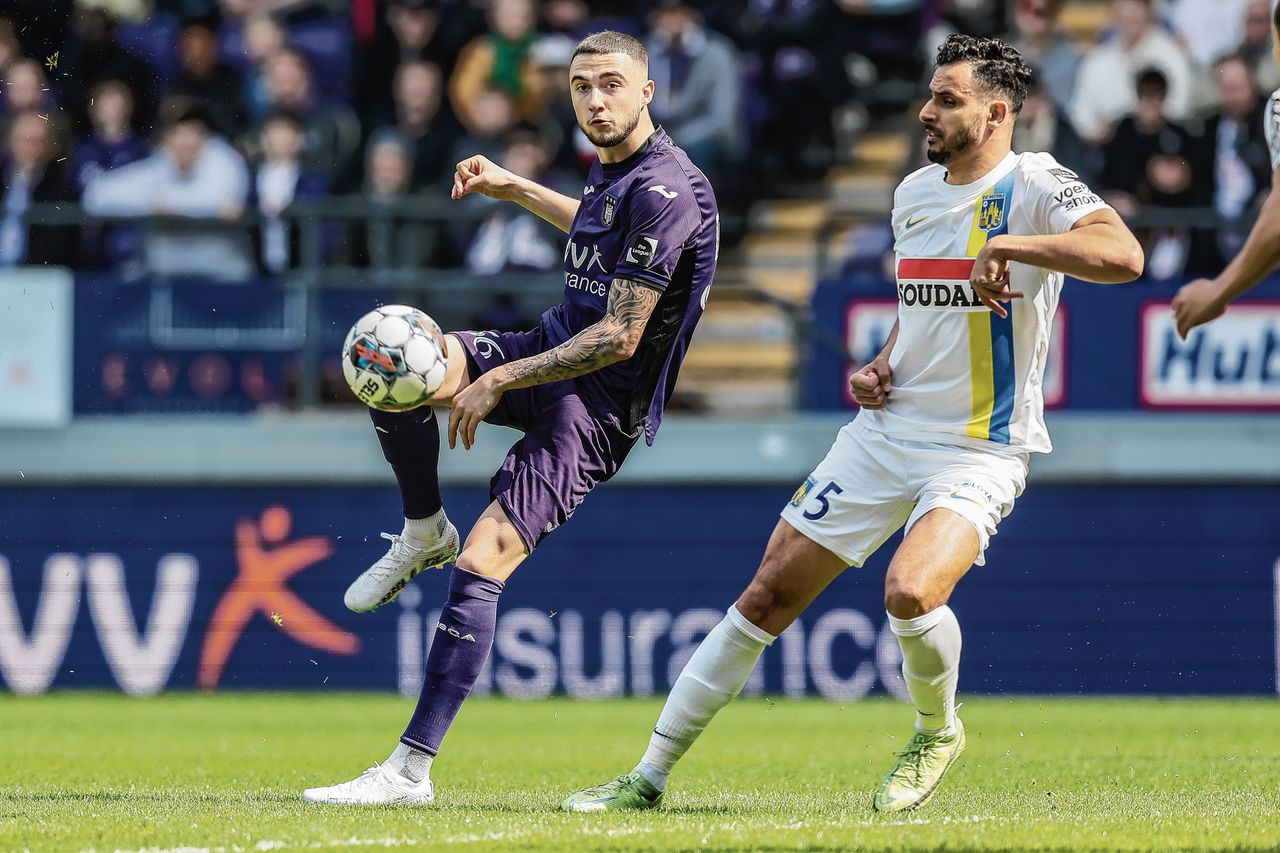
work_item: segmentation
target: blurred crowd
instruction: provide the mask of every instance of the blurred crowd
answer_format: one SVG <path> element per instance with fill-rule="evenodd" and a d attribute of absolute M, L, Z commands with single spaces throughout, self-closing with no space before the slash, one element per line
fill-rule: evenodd
<path fill-rule="evenodd" d="M 1250 215 L 1269 190 L 1273 172 L 1264 135 L 1264 112 L 1270 93 L 1280 86 L 1280 67 L 1272 55 L 1272 8 L 1269 0 L 1109 0 L 1109 22 L 1097 44 L 1081 52 L 1059 25 L 1063 0 L 1015 0 L 1011 39 L 1038 69 L 1038 83 L 1023 112 L 1015 138 L 1016 150 L 1051 150 L 1063 164 L 1079 172 L 1124 215 L 1134 220 L 1148 254 L 1147 276 L 1160 279 L 1216 273 L 1244 242 Z M 1173 216 L 1150 216 L 1152 208 L 1175 209 Z"/>
<path fill-rule="evenodd" d="M 926 24 L 912 0 L 738 2 L 507 0 L 0 0 L 0 138 L 5 146 L 0 265 L 55 263 L 88 268 L 239 278 L 283 272 L 300 263 L 300 230 L 285 211 L 306 200 L 340 196 L 388 213 L 378 220 L 326 225 L 318 242 L 325 261 L 353 266 L 459 266 L 480 274 L 555 268 L 563 253 L 562 236 L 529 214 L 478 197 L 452 209 L 446 223 L 400 214 L 416 200 L 445 200 L 456 160 L 478 152 L 522 174 L 576 195 L 594 152 L 575 125 L 566 72 L 577 39 L 605 27 L 629 32 L 647 43 L 657 92 L 651 112 L 720 187 L 722 207 L 741 210 L 760 192 L 785 191 L 785 183 L 817 179 L 834 160 L 840 134 L 863 127 L 868 111 L 885 108 L 885 91 L 900 111 L 911 100 L 923 69 L 918 49 Z M 89 226 L 23 223 L 31 203 L 77 201 L 97 219 Z"/>
<path fill-rule="evenodd" d="M 317 243 L 323 261 L 354 266 L 454 266 L 479 274 L 555 269 L 563 254 L 562 234 L 517 208 L 471 197 L 443 221 L 406 214 L 416 201 L 443 202 L 458 158 L 477 153 L 575 196 L 594 151 L 575 125 L 565 73 L 577 39 L 605 27 L 633 33 L 647 44 L 656 92 L 652 115 L 711 177 L 725 210 L 743 210 L 754 198 L 818 180 L 869 122 L 886 115 L 907 115 L 920 96 L 933 46 L 950 30 L 1011 37 L 1038 68 L 1040 80 L 1024 111 L 1016 142 L 1020 149 L 1049 150 L 1091 180 L 1127 215 L 1152 206 L 1213 210 L 1224 225 L 1171 225 L 1144 229 L 1154 274 L 1211 270 L 1238 247 L 1244 230 L 1235 224 L 1251 209 L 1271 178 L 1260 123 L 1265 97 L 1277 83 L 1268 0 L 1112 0 L 1110 24 L 1096 45 L 1082 52 L 1059 26 L 1059 0 L 636 0 L 629 2 L 539 0 L 0 0 L 0 142 L 4 143 L 0 266 L 50 263 L 93 269 L 245 278 L 283 273 L 301 262 L 301 230 L 285 212 L 300 202 L 343 196 L 382 216 L 329 222 Z M 26 223 L 25 212 L 40 202 L 77 202 L 97 218 L 92 224 Z"/>

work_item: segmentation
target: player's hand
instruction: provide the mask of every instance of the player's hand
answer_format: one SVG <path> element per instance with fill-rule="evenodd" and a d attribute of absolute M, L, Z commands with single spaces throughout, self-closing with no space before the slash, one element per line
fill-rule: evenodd
<path fill-rule="evenodd" d="M 999 253 L 999 237 L 987 242 L 980 251 L 974 262 L 970 282 L 971 286 L 981 302 L 1002 318 L 1008 318 L 1008 311 L 1001 303 L 1016 298 L 1022 298 L 1025 294 L 1009 290 L 1009 261 Z"/>
<path fill-rule="evenodd" d="M 450 449 L 455 449 L 459 435 L 465 449 L 469 450 L 473 446 L 477 429 L 480 424 L 493 410 L 501 399 L 502 393 L 489 374 L 484 374 L 456 395 L 452 400 L 448 429 L 448 440 Z"/>
<path fill-rule="evenodd" d="M 477 155 L 459 162 L 456 166 L 451 198 L 457 200 L 471 193 L 479 193 L 500 200 L 508 200 L 512 198 L 518 177 L 513 173 L 498 166 L 484 156 Z"/>
<path fill-rule="evenodd" d="M 1216 283 L 1208 279 L 1198 279 L 1181 287 L 1172 301 L 1172 306 L 1177 332 L 1183 340 L 1193 328 L 1209 322 L 1222 315 L 1225 310 L 1225 305 L 1221 300 Z"/>
<path fill-rule="evenodd" d="M 850 382 L 850 390 L 855 400 L 861 408 L 872 409 L 882 409 L 892 389 L 891 372 L 887 360 L 884 356 L 880 356 L 852 375 Z"/>

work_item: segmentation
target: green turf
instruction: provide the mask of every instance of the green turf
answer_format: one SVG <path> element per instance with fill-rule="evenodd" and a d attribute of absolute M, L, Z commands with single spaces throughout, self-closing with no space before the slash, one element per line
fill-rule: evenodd
<path fill-rule="evenodd" d="M 644 745 L 660 704 L 656 701 L 519 703 L 489 699 L 469 703 L 435 767 L 439 803 L 434 809 L 317 807 L 299 801 L 301 788 L 348 779 L 388 753 L 412 704 L 402 698 L 365 695 L 174 694 L 143 701 L 114 695 L 64 693 L 35 699 L 0 696 L 0 850 L 167 849 L 283 850 L 354 846 L 488 849 L 1051 850 L 1280 850 L 1280 706 L 1274 700 L 1124 700 L 970 699 L 963 709 L 970 746 L 931 805 L 914 815 L 878 816 L 869 807 L 872 791 L 909 733 L 910 709 L 885 699 L 852 704 L 741 699 L 725 711 L 679 769 L 661 811 L 634 815 L 565 815 L 555 809 L 565 794 L 630 769 Z"/>

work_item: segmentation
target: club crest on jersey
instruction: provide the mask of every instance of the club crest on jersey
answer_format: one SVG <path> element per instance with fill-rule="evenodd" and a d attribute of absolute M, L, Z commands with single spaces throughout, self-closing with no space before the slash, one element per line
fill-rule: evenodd
<path fill-rule="evenodd" d="M 998 229 L 1003 225 L 1006 211 L 1007 196 L 1003 192 L 983 197 L 978 217 L 977 227 L 984 232 L 990 232 Z"/>
<path fill-rule="evenodd" d="M 606 227 L 612 227 L 616 209 L 616 200 L 612 195 L 606 194 L 604 197 L 604 205 L 602 213 L 602 224 Z"/>
<path fill-rule="evenodd" d="M 798 507 L 802 505 L 806 497 L 813 489 L 816 485 L 816 481 L 812 477 L 808 477 L 800 486 L 793 495 L 790 502 L 791 506 Z"/>

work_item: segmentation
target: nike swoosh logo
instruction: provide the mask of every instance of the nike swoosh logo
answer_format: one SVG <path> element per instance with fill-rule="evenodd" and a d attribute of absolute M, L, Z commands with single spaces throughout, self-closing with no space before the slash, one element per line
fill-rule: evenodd
<path fill-rule="evenodd" d="M 923 222 L 930 217 L 927 215 L 919 218 L 909 218 L 905 226 L 906 229 L 909 229 Z"/>
<path fill-rule="evenodd" d="M 670 740 L 674 742 L 678 742 L 676 738 L 672 736 L 659 731 L 655 728 L 652 732 L 662 738 Z"/>

